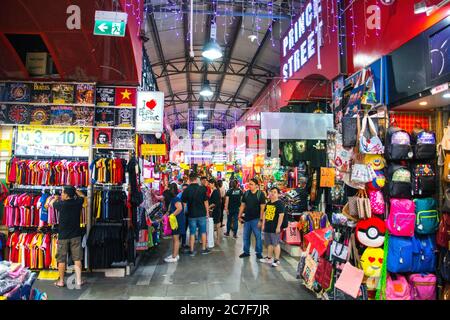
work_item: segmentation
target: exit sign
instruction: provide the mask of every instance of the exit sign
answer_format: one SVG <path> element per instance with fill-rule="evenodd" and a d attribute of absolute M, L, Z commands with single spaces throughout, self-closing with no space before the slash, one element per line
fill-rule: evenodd
<path fill-rule="evenodd" d="M 126 28 L 127 20 L 127 13 L 122 12 L 100 11 L 96 11 L 95 16 L 94 35 L 124 37 Z"/>

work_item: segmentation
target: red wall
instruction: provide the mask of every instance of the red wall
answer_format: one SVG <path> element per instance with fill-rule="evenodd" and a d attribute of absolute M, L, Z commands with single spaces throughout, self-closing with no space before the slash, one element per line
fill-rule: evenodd
<path fill-rule="evenodd" d="M 348 53 L 348 72 L 351 73 L 392 52 L 416 36 L 448 16 L 450 13 L 450 3 L 438 10 L 433 11 L 429 17 L 426 13 L 418 14 L 414 14 L 414 4 L 419 0 L 397 0 L 391 5 L 384 5 L 378 0 L 367 0 L 365 1 L 355 1 L 352 8 L 350 7 L 346 12 L 347 29 L 348 39 L 347 43 Z M 366 28 L 366 19 L 371 16 L 364 12 L 372 5 L 376 5 L 380 8 L 381 20 L 381 30 L 370 30 Z M 352 12 L 354 17 L 355 33 L 355 45 L 353 45 L 352 26 Z M 428 6 L 440 3 L 442 0 L 427 0 Z"/>

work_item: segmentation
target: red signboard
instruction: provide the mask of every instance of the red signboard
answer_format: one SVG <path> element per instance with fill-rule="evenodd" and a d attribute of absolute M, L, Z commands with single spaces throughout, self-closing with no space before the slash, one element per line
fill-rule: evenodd
<path fill-rule="evenodd" d="M 346 10 L 347 32 L 347 40 L 349 71 L 351 73 L 368 65 L 383 56 L 392 52 L 413 38 L 448 16 L 450 11 L 450 3 L 441 8 L 433 10 L 428 16 L 426 13 L 415 14 L 414 9 L 414 4 L 420 2 L 417 0 L 392 0 L 388 1 L 370 0 L 356 1 Z M 439 4 L 443 0 L 425 0 L 428 7 Z"/>
<path fill-rule="evenodd" d="M 280 73 L 284 80 L 279 84 L 280 92 L 279 103 L 283 106 L 288 101 L 292 99 L 294 93 L 302 80 L 308 78 L 331 80 L 340 73 L 337 19 L 333 12 L 337 12 L 337 5 L 335 0 L 308 0 L 301 7 L 299 13 L 292 21 L 292 25 L 287 31 L 281 39 L 281 46 L 280 50 L 281 58 L 281 68 Z M 295 93 L 297 97 L 300 93 Z"/>

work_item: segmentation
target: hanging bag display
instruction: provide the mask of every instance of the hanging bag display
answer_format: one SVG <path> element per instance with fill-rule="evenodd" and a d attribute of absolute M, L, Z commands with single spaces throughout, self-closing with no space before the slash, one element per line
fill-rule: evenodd
<path fill-rule="evenodd" d="M 403 129 L 396 127 L 392 126 L 388 128 L 386 138 L 386 151 L 385 155 L 386 159 L 395 161 L 400 160 L 409 160 L 413 158 L 413 154 L 410 135 Z"/>
<path fill-rule="evenodd" d="M 448 248 L 446 249 L 450 250 L 450 214 L 448 213 L 443 213 L 442 216 L 441 221 L 439 225 L 437 234 L 436 235 L 436 239 L 437 245 L 438 245 L 443 248 Z"/>
<path fill-rule="evenodd" d="M 424 198 L 422 199 L 414 199 L 415 209 L 416 215 L 415 234 L 419 235 L 435 234 L 438 229 L 439 225 L 439 214 L 437 210 L 436 211 L 437 205 L 435 198 Z"/>
<path fill-rule="evenodd" d="M 416 214 L 415 216 L 415 205 L 412 200 L 404 199 L 390 199 L 390 210 L 386 224 L 388 230 L 391 235 L 408 237 L 412 237 L 414 235 Z"/>
<path fill-rule="evenodd" d="M 359 134 L 359 152 L 363 154 L 384 154 L 384 147 L 380 139 L 377 134 L 375 127 L 371 118 L 365 115 L 362 121 L 362 126 L 361 130 Z M 370 135 L 372 136 L 370 138 L 366 138 L 364 135 L 367 125 L 368 122 Z"/>
<path fill-rule="evenodd" d="M 315 230 L 309 233 L 304 236 L 304 245 L 307 246 L 310 244 L 312 250 L 316 250 L 320 258 L 326 251 L 329 243 L 332 239 L 333 232 L 333 228 L 331 227 L 327 227 L 327 228 Z"/>
<path fill-rule="evenodd" d="M 430 164 L 415 164 L 412 168 L 412 191 L 415 196 L 425 196 L 434 195 L 436 188 L 436 175 L 432 165 Z"/>
<path fill-rule="evenodd" d="M 297 222 L 288 222 L 288 226 L 285 230 L 285 242 L 290 245 L 297 245 L 297 246 L 301 245 L 301 237 L 300 232 L 297 226 Z"/>
<path fill-rule="evenodd" d="M 411 290 L 410 286 L 408 282 L 404 276 L 399 274 L 394 275 L 388 275 L 386 282 L 386 291 L 385 289 L 386 300 L 412 300 L 411 294 Z"/>
<path fill-rule="evenodd" d="M 446 188 L 444 194 L 444 199 L 442 209 L 443 212 L 450 212 L 450 188 Z"/>
<path fill-rule="evenodd" d="M 414 158 L 418 160 L 430 160 L 436 158 L 436 138 L 434 132 L 424 130 L 417 133 L 414 133 L 412 137 L 414 142 Z"/>
<path fill-rule="evenodd" d="M 406 166 L 399 165 L 395 164 L 391 164 L 388 168 L 389 192 L 389 196 L 392 198 L 404 198 L 408 199 L 412 197 L 412 188 L 411 173 Z"/>
<path fill-rule="evenodd" d="M 314 251 L 310 255 L 308 252 L 305 261 L 305 265 L 303 271 L 302 276 L 305 282 L 305 286 L 308 288 L 311 288 L 314 282 L 315 272 L 316 274 L 318 263 L 317 264 L 318 258 L 318 254 L 316 250 L 312 250 Z"/>
<path fill-rule="evenodd" d="M 434 274 L 411 274 L 409 277 L 409 283 L 411 288 L 412 294 L 412 300 L 436 300 L 436 287 L 437 279 Z"/>
<path fill-rule="evenodd" d="M 383 215 L 385 212 L 385 204 L 383 194 L 380 190 L 370 190 L 368 193 L 370 203 L 371 211 L 374 214 L 379 215 Z"/>
<path fill-rule="evenodd" d="M 328 247 L 328 250 L 326 255 L 322 257 L 319 258 L 319 261 L 315 276 L 315 281 L 320 285 L 323 290 L 328 291 L 330 288 L 332 284 L 333 276 L 333 265 L 328 258 L 330 256 L 330 252 L 329 251 L 330 247 Z"/>
<path fill-rule="evenodd" d="M 303 269 L 304 271 L 306 257 L 309 253 L 311 247 L 310 243 L 304 251 L 303 252 L 302 250 L 299 261 L 297 268 L 297 279 L 300 279 L 303 273 Z"/>
<path fill-rule="evenodd" d="M 443 169 L 443 173 L 442 178 L 445 182 L 450 183 L 450 154 L 448 151 L 445 155 L 445 159 Z"/>

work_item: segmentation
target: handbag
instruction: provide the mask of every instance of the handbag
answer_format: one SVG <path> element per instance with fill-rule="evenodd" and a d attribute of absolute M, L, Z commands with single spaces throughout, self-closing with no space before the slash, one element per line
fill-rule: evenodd
<path fill-rule="evenodd" d="M 305 286 L 309 288 L 311 288 L 314 282 L 315 274 L 317 270 L 318 263 L 317 262 L 318 258 L 318 254 L 316 250 L 313 250 L 312 254 L 307 253 L 305 260 L 305 265 L 302 274 L 302 276 L 305 282 Z"/>
<path fill-rule="evenodd" d="M 302 276 L 305 265 L 306 256 L 307 256 L 310 250 L 311 245 L 309 244 L 306 249 L 306 251 L 302 251 L 300 257 L 299 262 L 297 268 L 297 279 L 300 279 Z"/>
<path fill-rule="evenodd" d="M 360 219 L 370 218 L 372 215 L 371 207 L 370 205 L 370 201 L 365 190 L 358 190 L 357 194 L 355 196 L 349 197 L 348 196 L 349 212 L 350 216 L 352 217 L 354 221 Z"/>
<path fill-rule="evenodd" d="M 355 147 L 357 143 L 357 120 L 356 118 L 348 117 L 343 117 L 342 120 L 342 137 L 343 141 L 342 145 L 346 148 Z"/>
<path fill-rule="evenodd" d="M 336 288 L 347 294 L 357 300 L 359 294 L 364 277 L 364 271 L 358 268 L 360 264 L 359 257 L 355 242 L 355 237 L 353 233 L 350 239 L 350 245 L 352 249 L 355 267 L 348 261 L 350 258 L 350 254 L 341 272 L 338 279 L 336 281 L 335 288 Z"/>
<path fill-rule="evenodd" d="M 327 258 L 323 257 L 318 259 L 320 260 L 319 261 L 315 276 L 315 281 L 320 285 L 323 290 L 328 291 L 331 287 L 333 278 L 333 274 L 334 270 L 333 265 Z"/>
<path fill-rule="evenodd" d="M 363 118 L 361 131 L 359 133 L 359 149 L 360 153 L 367 154 L 384 154 L 384 147 L 380 139 L 377 134 L 373 121 L 366 114 Z M 371 138 L 366 138 L 364 135 L 367 125 L 369 122 L 369 130 L 371 134 Z"/>
<path fill-rule="evenodd" d="M 311 245 L 311 249 L 316 250 L 318 254 L 318 256 L 323 256 L 327 249 L 329 242 L 332 239 L 333 229 L 332 227 L 326 227 L 326 228 L 315 230 L 309 233 L 304 236 L 304 245 L 308 245 L 309 244 Z"/>
<path fill-rule="evenodd" d="M 444 200 L 442 208 L 443 213 L 444 212 L 450 212 L 450 188 L 446 188 L 444 194 Z"/>
<path fill-rule="evenodd" d="M 330 250 L 330 254 L 332 261 L 343 263 L 347 261 L 349 253 L 349 249 L 348 246 L 335 240 L 333 240 Z"/>
<path fill-rule="evenodd" d="M 367 165 L 363 164 L 353 164 L 351 170 L 351 181 L 357 183 L 367 183 L 373 180 L 374 179 L 373 174 L 372 175 L 369 171 L 369 167 Z"/>

